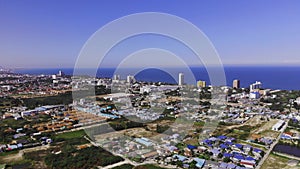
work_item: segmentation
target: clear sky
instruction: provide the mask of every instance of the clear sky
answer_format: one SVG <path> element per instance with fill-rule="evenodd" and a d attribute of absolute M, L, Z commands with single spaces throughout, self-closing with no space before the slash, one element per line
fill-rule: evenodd
<path fill-rule="evenodd" d="M 231 0 L 227 1 L 219 0 L 194 1 L 178 0 L 99 0 L 95 1 L 73 0 L 0 0 L 0 66 L 15 68 L 19 68 L 70 67 L 74 66 L 77 57 L 82 47 L 88 38 L 102 26 L 120 17 L 130 14 L 141 12 L 161 12 L 173 14 L 188 20 L 200 28 L 208 37 L 217 49 L 223 64 L 244 65 L 300 65 L 300 0 Z"/>

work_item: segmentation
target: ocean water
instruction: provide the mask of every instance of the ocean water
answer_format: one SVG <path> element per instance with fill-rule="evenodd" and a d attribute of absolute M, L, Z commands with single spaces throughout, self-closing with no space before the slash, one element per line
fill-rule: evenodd
<path fill-rule="evenodd" d="M 300 90 L 300 67 L 282 67 L 278 66 L 274 67 L 233 67 L 226 66 L 224 69 L 226 80 L 226 85 L 231 86 L 234 79 L 239 79 L 240 81 L 241 87 L 249 87 L 250 84 L 256 81 L 261 81 L 263 85 L 263 88 L 277 89 L 294 90 Z M 159 81 L 171 83 L 177 83 L 178 79 L 178 73 L 183 72 L 185 76 L 185 83 L 189 84 L 193 84 L 196 82 L 192 79 L 199 80 L 205 80 L 210 85 L 210 79 L 208 75 L 207 70 L 203 67 L 192 67 L 190 68 L 192 75 L 188 76 L 188 70 L 181 68 L 176 68 L 168 69 L 173 73 L 172 77 L 169 72 L 153 68 L 140 71 L 131 69 L 124 69 L 116 71 L 121 75 L 121 79 L 126 79 L 127 74 L 135 75 L 136 80 L 157 82 Z M 14 73 L 31 74 L 43 74 L 47 75 L 52 74 L 57 74 L 59 70 L 62 70 L 65 74 L 69 75 L 73 75 L 73 68 L 48 68 L 46 69 L 16 69 Z M 113 68 L 101 68 L 97 70 L 97 77 L 112 77 L 116 70 Z M 92 75 L 93 69 L 86 69 L 80 74 Z M 132 74 L 132 72 L 136 72 L 136 74 Z"/>

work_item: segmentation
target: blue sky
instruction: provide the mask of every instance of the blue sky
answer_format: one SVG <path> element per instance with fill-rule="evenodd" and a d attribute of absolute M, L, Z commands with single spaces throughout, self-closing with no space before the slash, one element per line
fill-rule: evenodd
<path fill-rule="evenodd" d="M 74 66 L 77 57 L 83 45 L 93 33 L 106 24 L 120 17 L 139 12 L 163 12 L 179 16 L 193 23 L 206 34 L 214 45 L 218 52 L 224 65 L 300 65 L 300 1 L 296 0 L 254 0 L 250 1 L 236 0 L 225 1 L 219 0 L 194 1 L 166 0 L 151 0 L 147 1 L 135 0 L 80 1 L 72 0 L 53 0 L 49 1 L 27 0 L 0 0 L 0 56 L 1 60 L 0 65 L 5 67 L 18 68 L 70 67 Z M 112 62 L 117 61 L 112 58 Z"/>

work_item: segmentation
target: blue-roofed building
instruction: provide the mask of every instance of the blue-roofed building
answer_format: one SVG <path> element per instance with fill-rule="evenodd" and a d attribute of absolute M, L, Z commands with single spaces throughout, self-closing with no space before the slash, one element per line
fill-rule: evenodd
<path fill-rule="evenodd" d="M 232 154 L 228 153 L 223 153 L 223 156 L 229 158 L 233 156 Z"/>
<path fill-rule="evenodd" d="M 233 169 L 237 166 L 235 164 L 231 163 L 230 162 L 227 166 L 227 169 Z"/>
<path fill-rule="evenodd" d="M 235 140 L 235 138 L 229 137 L 224 141 L 226 141 L 231 142 Z"/>
<path fill-rule="evenodd" d="M 191 150 L 196 149 L 198 147 L 191 145 L 187 145 L 187 148 Z"/>
<path fill-rule="evenodd" d="M 281 139 L 285 139 L 289 140 L 293 138 L 292 137 L 287 135 L 281 135 Z"/>
<path fill-rule="evenodd" d="M 136 142 L 146 146 L 147 147 L 154 145 L 153 144 L 149 139 L 145 138 L 135 138 L 135 140 Z"/>
<path fill-rule="evenodd" d="M 256 161 L 256 159 L 252 158 L 254 157 L 249 156 L 245 158 L 245 160 L 252 161 Z"/>
<path fill-rule="evenodd" d="M 241 144 L 237 144 L 239 143 L 235 144 L 235 148 L 236 147 L 240 149 L 244 148 L 243 147 L 243 145 Z"/>
<path fill-rule="evenodd" d="M 183 164 L 183 168 L 189 168 L 189 164 Z"/>
<path fill-rule="evenodd" d="M 244 160 L 244 156 L 240 155 L 241 154 L 237 154 L 233 156 L 233 159 L 236 161 Z"/>
<path fill-rule="evenodd" d="M 256 158 L 257 157 L 261 157 L 262 150 L 257 148 L 254 148 L 253 151 L 252 151 Z"/>
<path fill-rule="evenodd" d="M 225 140 L 227 137 L 223 135 L 221 135 L 217 137 L 221 140 Z"/>
<path fill-rule="evenodd" d="M 252 146 L 246 144 L 246 145 L 243 146 L 243 150 L 247 152 L 249 152 L 252 148 Z"/>
<path fill-rule="evenodd" d="M 229 147 L 225 144 L 221 144 L 220 147 L 222 149 L 227 149 Z"/>
<path fill-rule="evenodd" d="M 273 140 L 268 138 L 263 138 L 265 137 L 261 138 L 260 137 L 260 141 L 268 145 L 272 144 L 273 142 Z"/>
<path fill-rule="evenodd" d="M 217 138 L 215 137 L 209 137 L 211 138 L 207 139 L 213 142 L 217 141 Z"/>
<path fill-rule="evenodd" d="M 246 169 L 248 168 L 237 166 L 236 165 L 236 169 Z"/>
<path fill-rule="evenodd" d="M 196 165 L 196 167 L 201 168 L 203 167 L 205 163 L 205 159 L 196 158 L 192 159 L 197 162 Z"/>
<path fill-rule="evenodd" d="M 213 141 L 207 139 L 202 142 L 206 144 L 211 144 L 212 142 Z"/>
<path fill-rule="evenodd" d="M 227 163 L 223 162 L 221 162 L 219 166 L 221 168 L 226 169 L 228 165 Z"/>
<path fill-rule="evenodd" d="M 229 141 L 227 141 L 224 143 L 230 146 L 234 144 L 233 143 Z"/>
<path fill-rule="evenodd" d="M 218 149 L 214 148 L 211 150 L 210 150 L 212 154 L 213 152 L 213 154 L 216 158 L 220 152 Z"/>
<path fill-rule="evenodd" d="M 260 153 L 262 152 L 262 150 L 257 148 L 255 148 L 254 147 L 253 152 Z"/>
<path fill-rule="evenodd" d="M 184 161 L 188 158 L 187 157 L 180 155 L 174 154 L 176 155 L 173 155 L 174 160 L 175 159 L 178 159 L 180 161 Z"/>

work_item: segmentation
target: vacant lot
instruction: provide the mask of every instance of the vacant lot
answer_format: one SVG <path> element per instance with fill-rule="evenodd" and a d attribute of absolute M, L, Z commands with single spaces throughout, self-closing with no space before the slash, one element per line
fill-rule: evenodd
<path fill-rule="evenodd" d="M 77 130 L 79 131 L 67 132 L 59 134 L 58 134 L 54 137 L 57 139 L 67 139 L 65 140 L 76 138 L 80 138 L 84 136 L 85 134 L 86 136 L 86 134 L 84 130 Z"/>
<path fill-rule="evenodd" d="M 295 165 L 295 163 L 293 162 L 291 162 L 291 160 L 287 158 L 272 154 L 270 154 L 270 155 L 264 163 L 262 167 L 260 168 L 263 169 L 299 169 L 300 166 L 299 165 Z"/>

